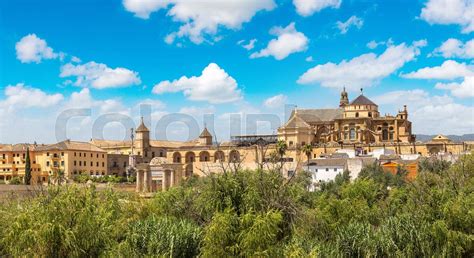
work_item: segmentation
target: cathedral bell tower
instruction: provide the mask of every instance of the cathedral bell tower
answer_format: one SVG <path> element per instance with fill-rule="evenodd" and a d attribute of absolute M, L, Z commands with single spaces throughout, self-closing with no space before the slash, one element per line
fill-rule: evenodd
<path fill-rule="evenodd" d="M 349 104 L 348 94 L 345 89 L 345 88 L 344 86 L 342 93 L 341 91 L 340 104 L 339 106 L 342 108 Z"/>
<path fill-rule="evenodd" d="M 136 134 L 136 145 L 137 149 L 140 153 L 140 155 L 145 156 L 146 156 L 146 150 L 147 152 L 150 146 L 150 136 L 149 138 L 150 133 L 149 129 L 145 126 L 142 116 L 141 121 L 141 122 L 137 129 L 135 130 Z"/>

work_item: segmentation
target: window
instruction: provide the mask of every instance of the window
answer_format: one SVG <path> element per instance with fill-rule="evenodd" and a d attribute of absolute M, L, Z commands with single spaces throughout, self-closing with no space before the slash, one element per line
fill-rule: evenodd
<path fill-rule="evenodd" d="M 372 117 L 372 113 L 370 111 L 368 114 L 369 117 Z"/>
<path fill-rule="evenodd" d="M 99 158 L 99 154 L 96 154 L 96 158 Z"/>
<path fill-rule="evenodd" d="M 79 166 L 82 166 L 82 161 L 79 161 Z"/>
<path fill-rule="evenodd" d="M 359 117 L 359 113 L 357 111 L 355 114 L 356 119 L 357 118 Z"/>
<path fill-rule="evenodd" d="M 64 166 L 64 161 L 61 161 L 61 166 Z"/>
<path fill-rule="evenodd" d="M 334 172 L 337 172 L 337 168 L 334 168 Z"/>
<path fill-rule="evenodd" d="M 93 155 L 93 154 L 91 153 L 90 155 L 92 159 Z"/>
<path fill-rule="evenodd" d="M 356 133 L 355 128 L 351 128 L 349 131 L 350 137 L 351 140 L 355 140 L 356 138 Z"/>
<path fill-rule="evenodd" d="M 64 156 L 64 152 L 61 152 L 61 156 Z"/>
<path fill-rule="evenodd" d="M 90 164 L 91 168 L 93 166 L 93 162 L 91 160 Z"/>
<path fill-rule="evenodd" d="M 105 158 L 105 154 L 102 154 L 102 158 Z"/>
<path fill-rule="evenodd" d="M 99 167 L 99 162 L 96 162 L 96 166 Z"/>
<path fill-rule="evenodd" d="M 290 141 L 289 144 L 291 146 L 293 146 L 293 141 Z"/>
<path fill-rule="evenodd" d="M 160 157 L 164 157 L 164 156 L 163 152 L 160 152 Z"/>
<path fill-rule="evenodd" d="M 386 141 L 387 139 L 388 141 L 388 130 L 387 129 L 383 129 L 382 132 L 382 140 Z"/>
<path fill-rule="evenodd" d="M 326 172 L 330 171 L 329 170 L 329 168 L 326 168 Z"/>
<path fill-rule="evenodd" d="M 148 157 L 148 152 L 146 150 L 144 153 L 145 157 Z"/>
<path fill-rule="evenodd" d="M 155 152 L 152 152 L 152 158 L 156 157 L 155 156 Z"/>
<path fill-rule="evenodd" d="M 50 166 L 50 162 L 48 160 L 46 163 L 46 166 Z"/>
<path fill-rule="evenodd" d="M 49 152 L 47 152 L 47 156 L 50 156 Z"/>
<path fill-rule="evenodd" d="M 293 170 L 289 170 L 287 173 L 288 177 L 293 177 L 295 175 L 295 171 Z"/>
<path fill-rule="evenodd" d="M 82 153 L 79 153 L 79 157 L 82 157 Z"/>
<path fill-rule="evenodd" d="M 75 151 L 74 153 L 74 157 L 76 157 L 77 156 Z"/>
<path fill-rule="evenodd" d="M 73 163 L 75 167 L 77 163 L 77 162 L 75 160 Z"/>
<path fill-rule="evenodd" d="M 105 167 L 105 162 L 102 162 L 102 167 Z"/>

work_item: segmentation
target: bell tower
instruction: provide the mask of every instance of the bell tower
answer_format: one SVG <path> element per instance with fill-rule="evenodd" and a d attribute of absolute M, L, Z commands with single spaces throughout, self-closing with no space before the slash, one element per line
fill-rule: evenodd
<path fill-rule="evenodd" d="M 149 129 L 145 126 L 144 121 L 142 116 L 141 118 L 141 122 L 140 124 L 135 131 L 136 132 L 136 136 L 137 148 L 140 152 L 141 156 L 142 155 L 149 149 L 150 145 L 150 139 L 149 135 L 150 135 Z"/>

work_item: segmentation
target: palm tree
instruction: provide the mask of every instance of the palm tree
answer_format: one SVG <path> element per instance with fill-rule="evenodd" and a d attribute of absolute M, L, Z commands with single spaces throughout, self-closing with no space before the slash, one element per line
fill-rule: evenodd
<path fill-rule="evenodd" d="M 279 156 L 280 160 L 280 171 L 283 167 L 284 160 L 283 159 L 285 154 L 288 147 L 285 141 L 283 140 L 278 140 L 278 142 L 276 144 L 276 150 Z"/>
<path fill-rule="evenodd" d="M 306 158 L 307 156 L 307 169 L 309 172 L 309 162 L 312 152 L 313 148 L 311 144 L 306 144 L 301 148 L 303 149 L 301 149 L 304 154 L 305 152 Z"/>
<path fill-rule="evenodd" d="M 66 182 L 65 174 L 63 169 L 58 168 L 58 169 L 54 171 L 53 176 L 53 183 L 59 185 L 60 185 L 64 182 Z"/>

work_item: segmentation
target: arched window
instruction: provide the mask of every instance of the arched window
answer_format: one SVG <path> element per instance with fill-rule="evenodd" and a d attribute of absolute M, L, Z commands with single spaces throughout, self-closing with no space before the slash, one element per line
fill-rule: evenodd
<path fill-rule="evenodd" d="M 351 140 L 355 140 L 356 138 L 356 132 L 355 128 L 351 128 L 349 131 L 350 137 Z"/>
<path fill-rule="evenodd" d="M 388 139 L 388 131 L 385 127 L 382 131 L 382 139 L 383 141 L 387 141 Z"/>

